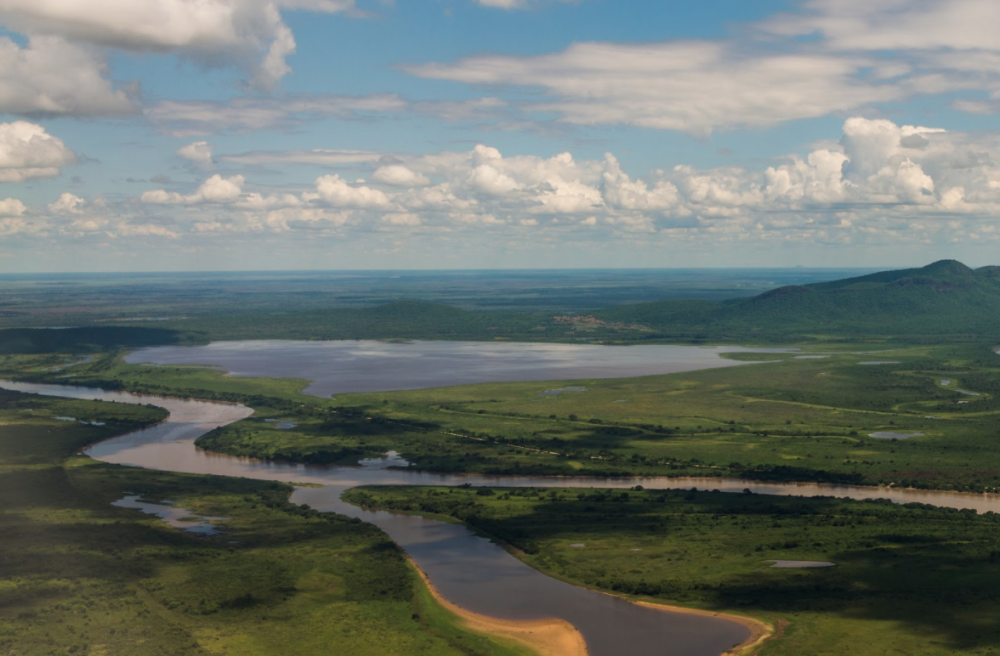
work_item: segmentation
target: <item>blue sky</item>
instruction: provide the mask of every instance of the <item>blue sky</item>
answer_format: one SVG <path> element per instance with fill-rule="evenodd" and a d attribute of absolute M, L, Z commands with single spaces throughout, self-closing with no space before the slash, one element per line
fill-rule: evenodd
<path fill-rule="evenodd" d="M 1000 6 L 988 0 L 623 1 L 581 0 L 7 0 L 0 9 L 0 271 L 71 271 L 659 266 L 905 266 L 951 256 L 975 265 L 995 264 L 1000 203 L 1000 37 L 995 32 Z"/>

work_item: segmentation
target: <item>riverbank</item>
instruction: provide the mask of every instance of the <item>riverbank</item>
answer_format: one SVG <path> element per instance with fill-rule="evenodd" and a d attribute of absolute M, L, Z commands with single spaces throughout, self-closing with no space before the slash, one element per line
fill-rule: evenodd
<path fill-rule="evenodd" d="M 588 652 L 583 636 L 570 623 L 557 619 L 549 619 L 530 621 L 516 621 L 490 617 L 471 612 L 452 603 L 443 596 L 420 568 L 412 559 L 408 559 L 411 566 L 415 570 L 435 601 L 449 612 L 458 617 L 466 629 L 502 640 L 509 640 L 529 649 L 538 656 L 587 656 Z"/>
<path fill-rule="evenodd" d="M 449 516 L 509 544 L 522 561 L 549 576 L 668 612 L 738 621 L 754 634 L 728 653 L 743 656 L 761 651 L 771 656 L 841 656 L 845 653 L 971 656 L 1000 648 L 1000 628 L 989 619 L 1000 611 L 999 515 L 914 504 L 903 506 L 885 501 L 782 497 L 683 490 L 647 490 L 367 487 L 349 493 L 372 507 Z M 828 561 L 837 566 L 817 569 L 778 569 L 768 566 L 773 559 Z M 771 627 L 752 621 L 764 617 Z"/>

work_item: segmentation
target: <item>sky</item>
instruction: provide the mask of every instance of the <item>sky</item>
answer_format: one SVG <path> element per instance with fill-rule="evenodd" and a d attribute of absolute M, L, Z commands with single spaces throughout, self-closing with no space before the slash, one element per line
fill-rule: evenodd
<path fill-rule="evenodd" d="M 1000 263 L 1000 4 L 993 0 L 53 0 L 0 0 L 0 272 L 689 267 L 899 267 L 953 257 L 974 266 Z"/>

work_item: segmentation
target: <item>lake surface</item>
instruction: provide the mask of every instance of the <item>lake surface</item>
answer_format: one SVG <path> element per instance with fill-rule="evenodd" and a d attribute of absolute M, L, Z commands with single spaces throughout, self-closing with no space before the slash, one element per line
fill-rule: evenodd
<path fill-rule="evenodd" d="M 794 349 L 657 345 L 619 346 L 559 344 L 414 341 L 400 342 L 364 341 L 306 341 L 260 340 L 251 341 L 214 342 L 205 346 L 167 346 L 138 349 L 126 356 L 126 362 L 165 365 L 203 365 L 220 367 L 231 375 L 245 377 L 303 378 L 312 382 L 304 392 L 321 397 L 342 393 L 410 390 L 480 383 L 635 377 L 750 364 L 720 357 L 722 353 L 753 352 L 788 352 Z"/>
<path fill-rule="evenodd" d="M 236 476 L 293 483 L 317 483 L 323 488 L 297 488 L 291 501 L 362 519 L 380 527 L 409 554 L 448 600 L 478 613 L 509 619 L 563 618 L 578 628 L 586 639 L 591 656 L 716 656 L 747 637 L 747 628 L 727 620 L 650 609 L 555 580 L 528 567 L 499 547 L 462 526 L 387 512 L 360 509 L 340 501 L 342 491 L 358 485 L 484 485 L 518 487 L 571 487 L 628 488 L 639 484 L 650 489 L 693 488 L 739 493 L 749 488 L 753 493 L 801 496 L 832 496 L 857 499 L 886 498 L 898 503 L 917 502 L 948 507 L 1000 512 L 1000 496 L 994 495 L 816 484 L 772 484 L 746 480 L 690 477 L 590 478 L 447 475 L 384 468 L 381 462 L 358 468 L 268 463 L 204 452 L 194 447 L 194 440 L 209 430 L 251 416 L 252 410 L 240 405 L 165 398 L 58 385 L 0 382 L 1 388 L 54 396 L 162 406 L 171 413 L 166 422 L 102 442 L 87 450 L 88 455 L 106 462 L 179 472 Z"/>

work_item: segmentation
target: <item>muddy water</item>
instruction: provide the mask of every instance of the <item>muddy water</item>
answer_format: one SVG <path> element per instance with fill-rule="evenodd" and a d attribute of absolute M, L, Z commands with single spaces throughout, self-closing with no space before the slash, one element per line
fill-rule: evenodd
<path fill-rule="evenodd" d="M 887 498 L 899 503 L 918 502 L 942 506 L 1000 512 L 1000 496 L 817 484 L 770 484 L 735 479 L 654 477 L 625 479 L 443 475 L 373 467 L 363 468 L 329 467 L 268 463 L 203 452 L 192 445 L 195 439 L 211 429 L 249 416 L 253 412 L 245 406 L 143 396 L 76 387 L 0 382 L 1 388 L 53 396 L 154 405 L 166 408 L 172 415 L 162 424 L 105 441 L 87 450 L 90 456 L 106 462 L 188 473 L 226 475 L 287 482 L 318 483 L 322 488 L 298 488 L 291 500 L 365 520 L 382 528 L 411 555 L 448 600 L 481 614 L 511 619 L 563 618 L 582 631 L 592 656 L 716 656 L 748 636 L 747 628 L 725 620 L 649 609 L 563 583 L 531 569 L 488 540 L 475 536 L 466 527 L 381 511 L 367 511 L 342 502 L 338 497 L 348 488 L 365 484 L 398 485 L 491 485 L 515 487 L 581 487 L 626 488 L 639 485 L 649 488 L 698 488 L 740 493 L 747 489 L 762 494 L 841 497 L 858 499 Z"/>

